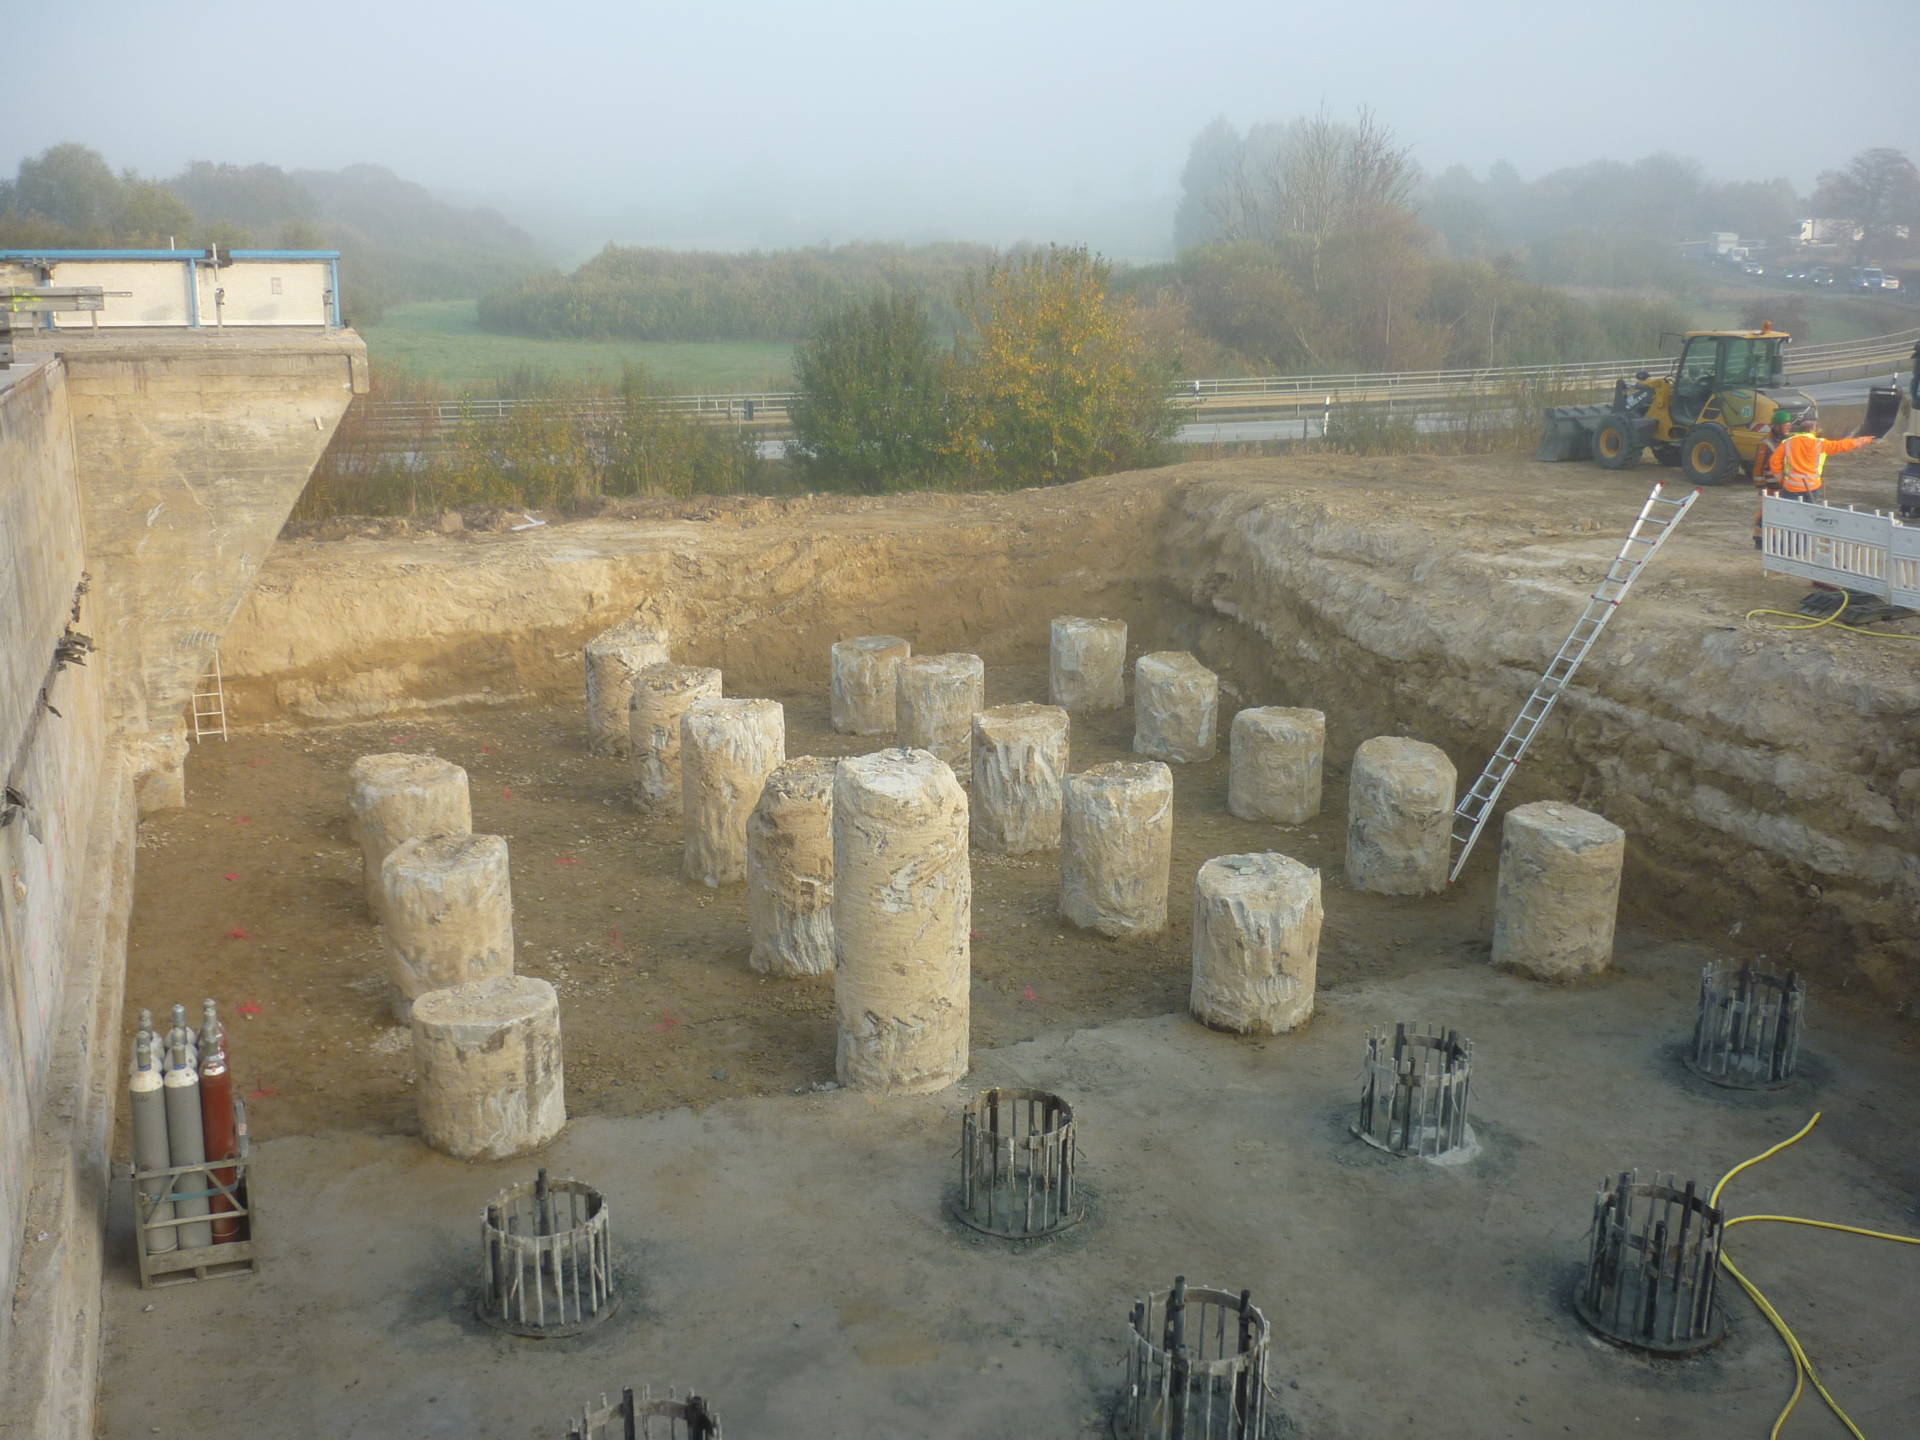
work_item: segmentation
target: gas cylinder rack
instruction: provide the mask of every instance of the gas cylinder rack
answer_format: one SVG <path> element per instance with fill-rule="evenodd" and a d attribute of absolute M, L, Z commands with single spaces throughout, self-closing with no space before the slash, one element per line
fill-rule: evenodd
<path fill-rule="evenodd" d="M 172 1006 L 172 1027 L 157 1029 L 150 1011 L 140 1010 L 128 1082 L 134 1155 L 129 1169 L 136 1261 L 142 1288 L 250 1273 L 257 1269 L 257 1211 L 250 1182 L 250 1149 L 244 1105 L 236 1092 L 228 1052 L 228 1036 L 213 999 L 207 999 L 199 1031 L 188 1026 L 185 1005 Z"/>
<path fill-rule="evenodd" d="M 239 1142 L 237 1157 L 219 1165 L 206 1164 L 145 1170 L 130 1167 L 135 1225 L 134 1238 L 140 1285 L 143 1289 L 254 1273 L 258 1268 L 258 1208 L 253 1202 L 250 1180 L 250 1145 L 247 1135 L 244 1101 L 236 1097 L 232 1105 Z M 156 1251 L 148 1249 L 152 1240 L 166 1233 L 179 1234 L 194 1218 L 178 1214 L 165 1214 L 181 1199 L 219 1199 L 231 1207 L 223 1215 L 236 1223 L 239 1238 L 195 1247 L 180 1246 Z"/>

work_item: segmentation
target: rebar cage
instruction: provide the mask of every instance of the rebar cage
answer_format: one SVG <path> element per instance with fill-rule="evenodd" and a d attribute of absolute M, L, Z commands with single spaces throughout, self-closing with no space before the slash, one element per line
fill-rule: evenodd
<path fill-rule="evenodd" d="M 499 1193 L 487 1206 L 483 1216 L 482 1284 L 474 1307 L 480 1320 L 511 1333 L 535 1338 L 575 1334 L 605 1318 L 616 1306 L 607 1205 L 598 1190 L 571 1178 L 551 1182 L 543 1169 L 533 1182 L 523 1182 Z"/>
<path fill-rule="evenodd" d="M 1471 1076 L 1471 1045 L 1456 1030 L 1414 1026 L 1401 1022 L 1390 1032 L 1376 1031 L 1369 1033 L 1358 1119 L 1352 1131 L 1369 1144 L 1399 1156 L 1439 1157 L 1466 1145 L 1468 1138 L 1467 1123 Z"/>
<path fill-rule="evenodd" d="M 694 1393 L 681 1400 L 670 1387 L 666 1399 L 654 1399 L 649 1388 L 637 1390 L 630 1387 L 611 1403 L 603 1393 L 597 1407 L 586 1407 L 578 1420 L 570 1421 L 565 1440 L 722 1440 L 721 1424 L 704 1399 Z"/>
<path fill-rule="evenodd" d="M 1085 1213 L 1075 1193 L 1076 1152 L 1072 1106 L 1056 1095 L 1031 1089 L 993 1088 L 981 1092 L 963 1110 L 959 1189 L 951 1207 L 955 1218 L 980 1232 L 1015 1240 L 1038 1239 L 1077 1225 Z"/>
<path fill-rule="evenodd" d="M 1806 988 L 1796 971 L 1788 971 L 1784 976 L 1756 970 L 1749 963 L 1735 967 L 1710 964 L 1702 968 L 1701 992 L 1687 1066 L 1703 1078 L 1728 1088 L 1773 1089 L 1791 1082 L 1797 1062 L 1806 1012 Z"/>
<path fill-rule="evenodd" d="M 1612 1182 L 1602 1181 L 1596 1195 L 1587 1268 L 1574 1297 L 1577 1314 L 1597 1333 L 1615 1344 L 1667 1354 L 1688 1354 L 1710 1347 L 1724 1337 L 1725 1323 L 1715 1292 L 1724 1218 L 1689 1180 L 1682 1188 L 1671 1175 L 1641 1183 L 1632 1172 L 1623 1172 Z"/>
<path fill-rule="evenodd" d="M 1261 1440 L 1266 1422 L 1266 1371 L 1270 1328 L 1263 1314 L 1251 1304 L 1249 1293 L 1188 1286 L 1180 1276 L 1170 1291 L 1153 1294 L 1133 1306 L 1128 1337 L 1127 1384 L 1114 1413 L 1113 1430 L 1120 1440 Z"/>

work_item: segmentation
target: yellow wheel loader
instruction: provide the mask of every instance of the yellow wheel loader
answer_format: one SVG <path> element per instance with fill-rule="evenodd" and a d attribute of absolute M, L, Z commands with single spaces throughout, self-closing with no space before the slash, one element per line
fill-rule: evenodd
<path fill-rule="evenodd" d="M 1649 449 L 1660 464 L 1679 468 L 1697 485 L 1715 485 L 1748 478 L 1774 411 L 1786 410 L 1793 420 L 1817 419 L 1817 406 L 1807 394 L 1784 384 L 1784 351 L 1791 337 L 1768 326 L 1756 331 L 1689 331 L 1672 375 L 1653 377 L 1641 370 L 1633 381 L 1619 380 L 1610 404 L 1554 407 L 1545 410 L 1546 426 L 1535 458 L 1546 462 L 1592 458 L 1607 469 L 1633 467 Z"/>

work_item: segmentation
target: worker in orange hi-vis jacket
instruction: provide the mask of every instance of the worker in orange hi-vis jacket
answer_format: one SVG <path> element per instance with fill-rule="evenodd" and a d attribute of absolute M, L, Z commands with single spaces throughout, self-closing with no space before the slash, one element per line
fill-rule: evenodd
<path fill-rule="evenodd" d="M 1822 488 L 1824 467 L 1827 456 L 1851 451 L 1875 443 L 1875 437 L 1869 436 L 1838 440 L 1822 438 L 1817 434 L 1813 420 L 1803 420 L 1796 423 L 1786 441 L 1775 448 L 1768 463 L 1770 472 L 1777 479 L 1785 498 L 1812 501 Z"/>

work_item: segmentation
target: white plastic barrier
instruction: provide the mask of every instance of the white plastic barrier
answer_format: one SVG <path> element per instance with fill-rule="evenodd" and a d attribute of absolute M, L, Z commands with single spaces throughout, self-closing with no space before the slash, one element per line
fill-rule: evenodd
<path fill-rule="evenodd" d="M 1781 573 L 1880 596 L 1894 603 L 1920 608 L 1920 528 L 1904 524 L 1892 513 L 1789 500 L 1769 494 L 1763 504 L 1763 568 L 1770 573 Z"/>

